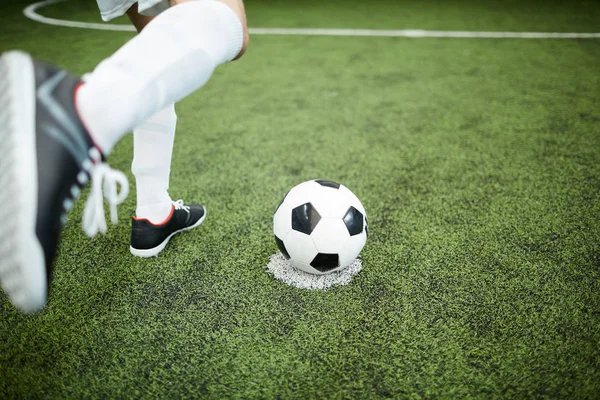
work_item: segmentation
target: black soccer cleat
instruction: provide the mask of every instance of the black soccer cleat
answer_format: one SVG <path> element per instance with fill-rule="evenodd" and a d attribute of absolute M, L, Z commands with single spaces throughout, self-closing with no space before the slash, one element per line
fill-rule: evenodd
<path fill-rule="evenodd" d="M 16 308 L 26 313 L 38 311 L 44 307 L 52 274 L 52 265 L 62 228 L 66 221 L 66 215 L 80 194 L 83 187 L 93 175 L 100 180 L 112 171 L 102 163 L 103 157 L 80 120 L 75 109 L 74 94 L 80 80 L 62 70 L 49 65 L 33 61 L 28 54 L 14 51 L 1 54 L 0 63 L 0 205 L 0 283 Z M 97 176 L 96 167 L 101 164 L 104 168 L 99 179 Z"/>
<path fill-rule="evenodd" d="M 200 225 L 204 220 L 206 216 L 206 210 L 204 206 L 198 204 L 184 205 L 183 200 L 179 200 L 173 203 L 171 213 L 165 222 L 159 225 L 153 224 L 146 219 L 138 219 L 133 216 L 132 225 L 130 250 L 133 255 L 146 258 L 147 257 L 157 256 L 164 248 L 169 241 L 171 237 L 180 232 L 191 229 Z"/>

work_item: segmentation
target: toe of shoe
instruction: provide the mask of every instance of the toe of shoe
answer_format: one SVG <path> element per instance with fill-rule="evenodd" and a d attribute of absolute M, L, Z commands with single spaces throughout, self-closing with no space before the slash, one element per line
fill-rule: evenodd
<path fill-rule="evenodd" d="M 206 215 L 206 209 L 203 205 L 197 204 L 192 204 L 194 205 L 190 205 L 190 217 L 188 223 L 189 226 L 194 226 L 202 222 L 204 219 Z"/>

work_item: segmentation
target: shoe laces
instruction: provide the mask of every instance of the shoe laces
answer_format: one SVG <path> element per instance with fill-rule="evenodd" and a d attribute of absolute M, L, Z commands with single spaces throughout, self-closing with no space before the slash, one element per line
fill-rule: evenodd
<path fill-rule="evenodd" d="M 107 231 L 104 208 L 104 197 L 107 201 L 110 209 L 111 220 L 113 224 L 118 224 L 117 205 L 121 204 L 127 197 L 129 192 L 129 185 L 128 180 L 124 173 L 120 171 L 112 169 L 106 164 L 97 159 L 92 171 L 90 171 L 91 179 L 91 189 L 84 210 L 82 223 L 84 232 L 90 237 L 94 236 L 99 232 L 105 234 Z M 121 190 L 118 190 L 119 185 Z"/>
<path fill-rule="evenodd" d="M 183 201 L 184 200 L 180 199 L 174 202 L 173 203 L 174 208 L 177 210 L 183 209 L 184 210 L 188 213 L 190 212 L 190 206 L 186 206 Z"/>

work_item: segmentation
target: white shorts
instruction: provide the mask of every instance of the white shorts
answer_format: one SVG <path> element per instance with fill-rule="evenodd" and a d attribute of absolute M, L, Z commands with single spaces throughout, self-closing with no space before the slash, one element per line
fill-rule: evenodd
<path fill-rule="evenodd" d="M 133 4 L 138 3 L 138 12 L 143 15 L 151 16 L 155 16 L 169 7 L 169 0 L 96 0 L 103 20 L 108 21 L 125 14 L 125 13 Z"/>

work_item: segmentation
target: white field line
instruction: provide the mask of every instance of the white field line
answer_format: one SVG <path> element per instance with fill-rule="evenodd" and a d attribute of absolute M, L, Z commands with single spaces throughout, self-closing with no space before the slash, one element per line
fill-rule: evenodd
<path fill-rule="evenodd" d="M 45 17 L 36 13 L 37 10 L 46 6 L 63 2 L 67 0 L 45 0 L 40 2 L 34 3 L 26 7 L 23 12 L 26 17 L 40 23 L 57 26 L 89 29 L 119 31 L 135 31 L 135 28 L 131 25 L 122 25 L 98 23 L 92 23 L 73 21 L 62 20 L 58 19 Z"/>
<path fill-rule="evenodd" d="M 547 32 L 488 32 L 466 31 L 440 31 L 415 29 L 393 30 L 349 29 L 285 28 L 249 28 L 249 33 L 253 35 L 301 35 L 324 36 L 346 36 L 381 37 L 398 37 L 421 38 L 427 37 L 438 38 L 513 38 L 536 39 L 573 39 L 600 38 L 600 33 L 569 33 Z M 35 12 L 40 8 L 67 0 L 45 0 L 27 6 L 23 12 L 25 16 L 40 23 L 65 27 L 117 31 L 136 31 L 133 26 L 125 25 L 71 21 L 45 17 Z"/>

